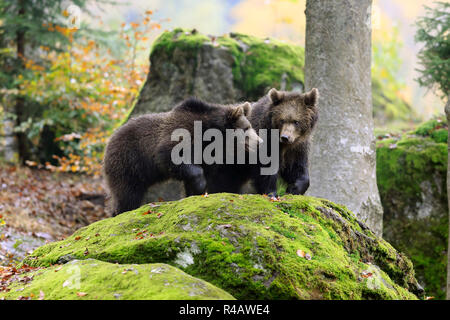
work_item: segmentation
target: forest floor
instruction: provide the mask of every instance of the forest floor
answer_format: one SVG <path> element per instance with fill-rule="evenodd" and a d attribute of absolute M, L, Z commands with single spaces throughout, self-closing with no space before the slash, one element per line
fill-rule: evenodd
<path fill-rule="evenodd" d="M 0 165 L 0 265 L 10 265 L 22 259 L 24 255 L 45 243 L 62 239 L 70 235 L 76 230 L 84 226 L 109 216 L 105 210 L 105 188 L 101 178 L 82 175 L 63 173 L 57 173 L 25 167 L 17 167 Z"/>

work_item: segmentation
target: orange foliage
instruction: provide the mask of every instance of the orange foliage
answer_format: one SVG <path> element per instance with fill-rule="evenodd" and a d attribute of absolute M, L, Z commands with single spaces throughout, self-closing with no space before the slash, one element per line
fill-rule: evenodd
<path fill-rule="evenodd" d="M 49 29 L 60 33 L 69 39 L 69 45 L 66 52 L 58 53 L 42 46 L 44 64 L 40 65 L 29 59 L 25 61 L 26 68 L 31 71 L 32 76 L 22 81 L 21 88 L 23 94 L 32 100 L 46 106 L 42 122 L 55 128 L 57 133 L 56 140 L 64 152 L 64 156 L 52 156 L 59 162 L 56 166 L 46 163 L 45 167 L 51 171 L 78 172 L 97 175 L 101 173 L 101 161 L 105 144 L 112 131 L 127 115 L 148 72 L 148 65 L 138 64 L 136 60 L 137 50 L 148 49 L 148 44 L 142 46 L 142 42 L 149 41 L 147 36 L 153 29 L 159 29 L 160 25 L 151 21 L 152 11 L 147 10 L 141 23 L 131 23 L 129 28 L 123 23 L 119 34 L 127 47 L 126 54 L 121 58 L 114 57 L 109 49 L 101 48 L 94 40 L 82 39 L 74 40 L 73 35 L 76 30 L 54 25 L 45 26 Z"/>

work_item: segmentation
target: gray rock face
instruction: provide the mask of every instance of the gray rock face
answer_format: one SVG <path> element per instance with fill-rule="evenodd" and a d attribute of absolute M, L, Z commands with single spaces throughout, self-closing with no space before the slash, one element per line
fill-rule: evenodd
<path fill-rule="evenodd" d="M 182 48 L 175 48 L 171 58 L 165 53 L 151 55 L 151 64 L 152 68 L 146 83 L 141 92 L 137 103 L 132 113 L 132 116 L 143 114 L 150 112 L 161 112 L 168 111 L 175 105 L 188 97 L 195 96 L 210 102 L 231 103 L 243 98 L 242 92 L 238 88 L 234 87 L 232 70 L 234 59 L 230 51 L 226 48 L 216 48 L 206 42 L 199 50 L 195 52 L 183 50 Z"/>

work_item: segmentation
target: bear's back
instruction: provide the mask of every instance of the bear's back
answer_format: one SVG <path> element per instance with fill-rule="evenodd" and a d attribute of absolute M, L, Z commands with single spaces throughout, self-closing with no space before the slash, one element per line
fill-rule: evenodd
<path fill-rule="evenodd" d="M 218 106 L 211 104 L 205 102 L 199 99 L 195 98 L 188 98 L 182 102 L 174 108 L 173 109 L 174 112 L 187 112 L 205 115 L 217 111 L 218 107 Z"/>

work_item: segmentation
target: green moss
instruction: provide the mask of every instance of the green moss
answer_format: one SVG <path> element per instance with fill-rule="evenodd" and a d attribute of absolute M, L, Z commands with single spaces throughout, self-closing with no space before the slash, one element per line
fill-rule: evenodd
<path fill-rule="evenodd" d="M 160 50 L 164 51 L 168 56 L 170 58 L 171 58 L 175 50 L 180 50 L 186 52 L 196 52 L 205 42 L 209 42 L 212 40 L 207 36 L 197 32 L 194 32 L 179 28 L 177 28 L 170 32 L 164 32 L 157 38 L 153 44 L 152 48 L 151 55 Z"/>
<path fill-rule="evenodd" d="M 448 130 L 443 128 L 434 131 L 431 133 L 431 137 L 435 142 L 439 143 L 443 143 L 447 144 L 448 138 Z"/>
<path fill-rule="evenodd" d="M 415 198 L 420 197 L 420 183 L 429 179 L 436 169 L 442 172 L 446 171 L 447 161 L 447 144 L 437 143 L 432 139 L 405 135 L 398 139 L 394 138 L 382 140 L 377 142 L 377 181 L 379 185 L 384 193 L 395 192 L 399 190 L 403 193 Z"/>
<path fill-rule="evenodd" d="M 441 115 L 424 123 L 417 128 L 414 132 L 415 134 L 426 137 L 430 137 L 437 143 L 447 143 L 448 137 L 447 123 L 445 117 Z"/>
<path fill-rule="evenodd" d="M 423 136 L 430 136 L 431 133 L 438 128 L 442 128 L 445 124 L 445 120 L 443 116 L 440 116 L 425 122 L 418 127 L 414 132 L 415 134 Z"/>
<path fill-rule="evenodd" d="M 406 257 L 397 254 L 395 250 L 356 220 L 355 216 L 344 207 L 335 205 L 326 200 L 300 196 L 284 196 L 281 201 L 272 202 L 266 197 L 254 195 L 215 194 L 208 197 L 189 197 L 178 201 L 159 203 L 122 214 L 117 217 L 100 221 L 78 231 L 66 240 L 46 245 L 37 250 L 23 262 L 35 266 L 47 266 L 73 259 L 93 258 L 109 262 L 145 264 L 158 262 L 173 265 L 194 276 L 209 282 L 241 299 L 363 299 L 369 296 L 393 299 L 412 299 L 416 297 L 407 290 L 415 290 L 414 272 Z M 369 287 L 360 273 L 370 267 L 369 262 L 381 267 L 384 286 Z M 308 253 L 312 259 L 303 258 L 298 252 Z M 385 253 L 377 255 L 378 250 Z"/>
<path fill-rule="evenodd" d="M 394 138 L 385 139 L 377 142 L 377 180 L 384 211 L 384 237 L 398 249 L 407 254 L 414 264 L 418 279 L 423 284 L 428 295 L 441 299 L 445 297 L 445 288 L 447 261 L 443 252 L 447 251 L 448 224 L 448 212 L 446 188 L 447 158 L 447 137 L 448 133 L 443 120 L 439 118 L 428 121 L 417 128 L 417 129 Z"/>
<path fill-rule="evenodd" d="M 242 34 L 235 33 L 231 35 L 235 43 L 232 50 L 237 61 L 234 70 L 234 76 L 239 88 L 243 88 L 249 99 L 257 100 L 266 93 L 269 88 L 273 87 L 280 88 L 284 76 L 286 82 L 286 86 L 285 90 L 292 90 L 294 81 L 303 86 L 304 80 L 304 50 L 302 47 L 286 43 L 272 38 L 262 39 Z M 238 48 L 246 47 L 245 52 Z M 230 39 L 226 42 L 230 43 Z"/>
<path fill-rule="evenodd" d="M 234 299 L 231 295 L 204 281 L 191 276 L 174 267 L 164 264 L 143 264 L 123 265 L 109 263 L 92 259 L 82 261 L 74 260 L 62 266 L 55 266 L 43 269 L 39 269 L 19 276 L 8 288 L 9 292 L 0 294 L 0 298 L 11 299 L 16 299 L 20 296 L 38 299 L 42 291 L 46 300 L 63 300 L 67 299 L 74 300 L 148 300 L 199 300 Z M 29 282 L 24 281 L 25 277 L 33 279 Z"/>

